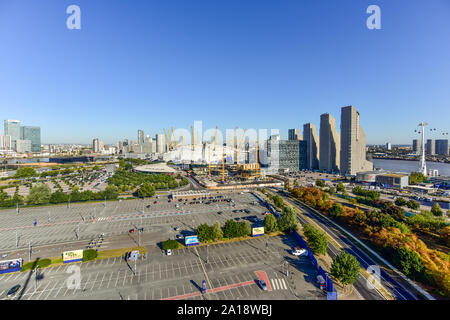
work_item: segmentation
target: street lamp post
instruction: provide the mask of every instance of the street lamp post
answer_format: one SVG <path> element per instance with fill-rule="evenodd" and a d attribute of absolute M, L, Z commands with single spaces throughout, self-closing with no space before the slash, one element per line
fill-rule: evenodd
<path fill-rule="evenodd" d="M 16 248 L 18 248 L 18 234 L 16 230 L 15 234 L 16 232 Z"/>
<path fill-rule="evenodd" d="M 289 274 L 289 262 L 287 261 L 285 262 L 286 266 L 286 275 L 288 278 Z"/>
<path fill-rule="evenodd" d="M 29 261 L 31 261 L 31 254 L 32 252 L 31 241 L 29 241 Z"/>

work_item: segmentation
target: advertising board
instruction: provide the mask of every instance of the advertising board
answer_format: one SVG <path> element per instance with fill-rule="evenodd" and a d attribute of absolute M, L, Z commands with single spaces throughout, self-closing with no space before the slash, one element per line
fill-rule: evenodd
<path fill-rule="evenodd" d="M 188 246 L 199 245 L 199 243 L 198 236 L 196 235 L 194 236 L 186 236 L 185 239 L 185 246 Z"/>
<path fill-rule="evenodd" d="M 259 236 L 263 236 L 264 234 L 264 227 L 254 227 L 256 228 L 252 228 L 252 236 L 254 237 Z"/>
<path fill-rule="evenodd" d="M 10 260 L 6 260 L 0 261 L 0 274 L 12 272 L 16 272 L 21 270 L 23 262 L 23 259 L 12 259 Z"/>
<path fill-rule="evenodd" d="M 82 261 L 83 255 L 83 250 L 71 250 L 73 251 L 69 251 L 63 252 L 63 263 L 70 263 L 75 262 Z"/>

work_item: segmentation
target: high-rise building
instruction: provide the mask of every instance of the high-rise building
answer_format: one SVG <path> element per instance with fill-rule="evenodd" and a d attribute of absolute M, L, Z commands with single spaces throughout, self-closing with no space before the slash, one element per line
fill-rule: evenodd
<path fill-rule="evenodd" d="M 138 130 L 138 138 L 137 142 L 140 146 L 141 145 L 144 143 L 144 131 L 142 130 Z"/>
<path fill-rule="evenodd" d="M 418 155 L 422 154 L 421 153 L 421 147 L 420 140 L 418 139 L 414 139 L 413 142 L 412 146 L 413 152 L 414 153 Z"/>
<path fill-rule="evenodd" d="M 276 172 L 280 169 L 288 170 L 290 172 L 296 172 L 302 169 L 306 169 L 306 142 L 301 140 L 286 140 L 268 139 L 265 148 L 267 151 L 267 160 L 270 171 Z"/>
<path fill-rule="evenodd" d="M 21 139 L 24 140 L 30 140 L 31 142 L 31 152 L 41 152 L 41 132 L 40 127 L 36 126 L 21 126 Z"/>
<path fill-rule="evenodd" d="M 312 123 L 308 123 L 303 125 L 303 140 L 307 142 L 307 168 L 310 170 L 314 170 L 319 169 L 319 141 L 318 137 L 316 133 L 316 127 Z"/>
<path fill-rule="evenodd" d="M 307 142 L 303 140 L 299 140 L 299 169 L 302 170 L 307 170 Z"/>
<path fill-rule="evenodd" d="M 302 138 L 299 129 L 289 129 L 288 132 L 288 140 L 302 140 Z"/>
<path fill-rule="evenodd" d="M 0 153 L 4 154 L 8 154 L 13 152 L 11 138 L 11 136 L 7 135 L 0 135 Z"/>
<path fill-rule="evenodd" d="M 26 153 L 31 152 L 32 146 L 31 140 L 22 140 L 18 139 L 20 140 L 16 140 L 16 149 L 17 153 Z"/>
<path fill-rule="evenodd" d="M 433 139 L 427 139 L 426 146 L 426 154 L 429 155 L 435 155 L 435 140 Z"/>
<path fill-rule="evenodd" d="M 21 139 L 20 121 L 18 120 L 4 120 L 4 135 L 8 135 L 11 136 L 11 141 L 13 149 L 16 149 L 16 141 L 20 139 Z"/>
<path fill-rule="evenodd" d="M 96 153 L 100 152 L 100 147 L 99 140 L 100 139 L 97 138 L 93 139 L 93 145 L 92 149 L 94 153 Z"/>
<path fill-rule="evenodd" d="M 391 150 L 392 148 L 392 147 L 391 143 L 386 143 L 386 150 Z"/>
<path fill-rule="evenodd" d="M 163 134 L 157 134 L 156 137 L 156 152 L 159 153 L 164 153 L 166 150 L 165 138 Z"/>
<path fill-rule="evenodd" d="M 435 153 L 439 155 L 449 155 L 449 146 L 448 139 L 438 139 L 436 140 L 435 141 Z"/>
<path fill-rule="evenodd" d="M 357 175 L 356 173 L 364 171 L 372 171 L 374 167 L 372 162 L 366 160 L 366 136 L 360 125 L 360 113 L 352 106 L 346 106 L 341 109 L 341 142 L 340 165 L 340 170 L 341 174 Z"/>
<path fill-rule="evenodd" d="M 319 152 L 320 150 L 319 163 L 319 169 L 329 172 L 339 172 L 340 160 L 340 136 L 336 128 L 336 120 L 330 114 L 326 113 L 321 115 L 320 119 L 320 145 Z"/>

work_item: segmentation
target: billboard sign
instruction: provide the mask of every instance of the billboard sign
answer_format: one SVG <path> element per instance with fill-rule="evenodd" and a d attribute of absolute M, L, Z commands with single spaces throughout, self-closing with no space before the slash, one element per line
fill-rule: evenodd
<path fill-rule="evenodd" d="M 82 261 L 83 255 L 83 250 L 72 250 L 74 251 L 69 251 L 63 252 L 63 263 L 70 263 L 75 262 Z"/>
<path fill-rule="evenodd" d="M 0 261 L 0 274 L 14 272 L 20 271 L 22 267 L 23 261 L 23 259 L 10 259 L 12 260 L 8 260 Z"/>
<path fill-rule="evenodd" d="M 264 234 L 264 227 L 254 227 L 256 228 L 252 228 L 252 236 L 254 237 L 259 236 L 263 236 Z"/>
<path fill-rule="evenodd" d="M 188 246 L 199 245 L 199 243 L 198 236 L 196 235 L 194 236 L 186 236 L 185 239 L 185 246 Z"/>

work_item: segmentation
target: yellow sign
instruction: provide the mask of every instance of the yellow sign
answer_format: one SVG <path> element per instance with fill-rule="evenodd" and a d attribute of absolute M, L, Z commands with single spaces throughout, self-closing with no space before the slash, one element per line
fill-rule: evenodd
<path fill-rule="evenodd" d="M 66 263 L 74 262 L 78 261 L 82 261 L 83 255 L 83 250 L 72 250 L 74 251 L 69 251 L 63 252 L 63 262 Z"/>
<path fill-rule="evenodd" d="M 253 228 L 252 231 L 252 236 L 259 236 L 264 235 L 264 227 L 256 227 L 258 228 Z"/>

